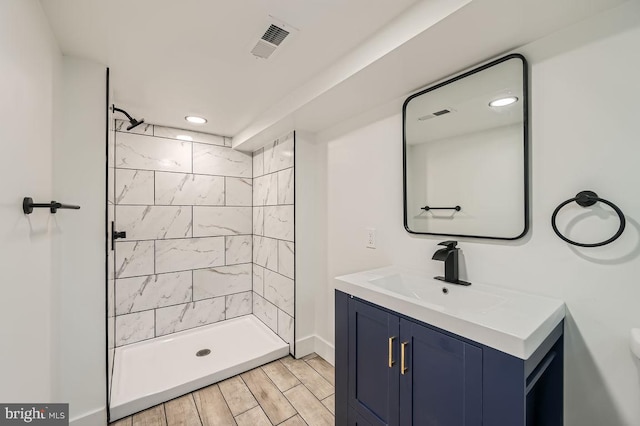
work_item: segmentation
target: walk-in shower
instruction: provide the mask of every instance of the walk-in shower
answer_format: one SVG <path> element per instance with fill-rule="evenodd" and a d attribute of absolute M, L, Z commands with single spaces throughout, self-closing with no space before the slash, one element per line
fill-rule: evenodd
<path fill-rule="evenodd" d="M 108 307 L 109 399 L 110 419 L 115 420 L 274 360 L 294 351 L 295 282 L 294 213 L 294 134 L 274 141 L 252 154 L 232 150 L 229 138 L 144 123 L 133 118 L 121 109 L 113 107 L 113 112 L 122 112 L 130 121 L 112 120 L 109 141 L 108 195 L 107 202 L 110 249 L 108 253 Z"/>

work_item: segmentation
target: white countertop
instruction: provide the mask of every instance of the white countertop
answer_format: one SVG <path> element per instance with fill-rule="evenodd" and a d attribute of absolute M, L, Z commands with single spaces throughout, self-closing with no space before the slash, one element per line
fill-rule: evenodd
<path fill-rule="evenodd" d="M 470 286 L 461 286 L 440 281 L 425 273 L 396 267 L 387 267 L 336 277 L 335 282 L 336 289 L 346 293 L 501 351 L 522 359 L 528 359 L 565 316 L 565 306 L 563 301 L 547 297 L 514 291 L 475 282 Z"/>

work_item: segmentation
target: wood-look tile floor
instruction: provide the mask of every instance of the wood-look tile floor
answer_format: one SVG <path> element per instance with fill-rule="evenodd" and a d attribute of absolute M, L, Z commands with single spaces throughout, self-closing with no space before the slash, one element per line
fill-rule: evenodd
<path fill-rule="evenodd" d="M 289 356 L 151 408 L 110 424 L 112 426 L 173 426 L 177 425 L 192 426 L 264 426 L 280 425 L 289 426 L 307 425 L 311 426 L 334 425 L 334 367 L 316 354 L 312 354 L 298 360 Z"/>

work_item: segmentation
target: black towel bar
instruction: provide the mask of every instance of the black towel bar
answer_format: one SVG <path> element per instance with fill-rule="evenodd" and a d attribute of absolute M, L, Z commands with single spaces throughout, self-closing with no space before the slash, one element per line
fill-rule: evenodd
<path fill-rule="evenodd" d="M 421 209 L 426 211 L 433 210 L 451 210 L 460 211 L 461 209 L 462 208 L 458 205 L 454 207 L 434 207 L 426 206 L 421 208 Z"/>
<path fill-rule="evenodd" d="M 34 208 L 49 208 L 51 213 L 55 214 L 58 209 L 80 209 L 80 206 L 63 204 L 56 201 L 52 201 L 49 203 L 34 203 L 32 197 L 25 197 L 23 200 L 23 206 L 22 204 L 24 214 L 31 214 Z"/>

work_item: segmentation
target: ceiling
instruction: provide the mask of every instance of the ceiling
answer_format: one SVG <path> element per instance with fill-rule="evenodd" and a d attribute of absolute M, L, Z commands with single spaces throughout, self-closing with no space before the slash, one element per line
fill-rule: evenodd
<path fill-rule="evenodd" d="M 186 128 L 196 128 L 183 120 L 186 115 L 205 116 L 209 121 L 196 129 L 232 137 L 252 122 L 255 118 L 369 38 L 387 23 L 418 1 L 412 0 L 245 0 L 238 1 L 218 0 L 40 0 L 63 54 L 97 61 L 110 67 L 114 102 L 137 118 L 144 117 L 147 122 Z M 286 39 L 271 58 L 265 60 L 254 58 L 250 51 L 269 25 L 269 14 L 300 30 Z"/>
<path fill-rule="evenodd" d="M 110 67 L 114 102 L 137 118 L 142 117 L 148 122 L 233 137 L 233 148 L 249 151 L 293 128 L 318 134 L 318 140 L 325 140 L 352 128 L 400 111 L 405 97 L 428 85 L 505 53 L 524 47 L 526 57 L 529 44 L 582 22 L 588 22 L 584 31 L 589 32 L 588 18 L 632 0 L 242 0 L 238 1 L 204 0 L 40 0 L 64 54 L 98 61 Z M 287 38 L 272 57 L 266 60 L 253 58 L 250 51 L 269 25 L 269 14 L 299 30 Z M 196 127 L 186 122 L 183 116 L 192 114 L 208 117 L 208 124 Z M 546 46 L 550 52 L 564 47 Z"/>

